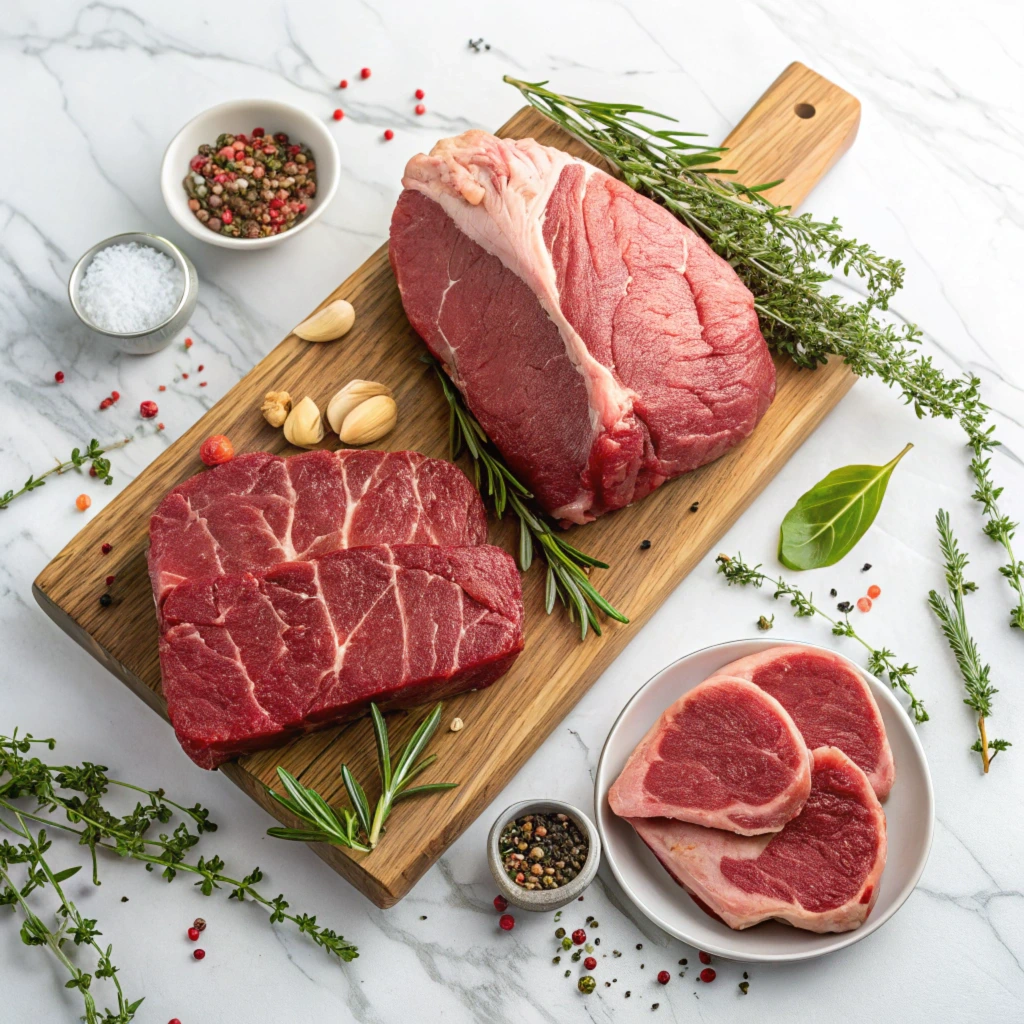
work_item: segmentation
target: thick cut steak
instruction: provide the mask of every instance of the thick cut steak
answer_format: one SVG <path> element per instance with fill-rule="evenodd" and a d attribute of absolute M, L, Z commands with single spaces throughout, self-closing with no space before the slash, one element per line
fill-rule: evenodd
<path fill-rule="evenodd" d="M 523 647 L 520 577 L 512 557 L 489 544 L 468 547 L 399 545 L 352 548 L 307 561 L 287 562 L 259 572 L 186 580 L 170 591 L 163 606 L 164 630 L 159 644 L 163 686 L 171 722 L 186 753 L 199 765 L 209 769 L 243 752 L 278 745 L 295 735 L 357 717 L 374 702 L 383 708 L 407 707 L 489 685 L 506 672 Z"/>
<path fill-rule="evenodd" d="M 734 929 L 743 929 L 772 918 L 814 932 L 842 932 L 858 928 L 867 918 L 876 900 L 887 849 L 884 813 L 864 772 L 838 748 L 817 748 L 815 752 L 811 793 L 801 814 L 773 836 L 746 837 L 663 818 L 634 818 L 629 822 L 674 878 L 704 906 Z"/>
<path fill-rule="evenodd" d="M 582 523 L 641 498 L 666 480 L 717 458 L 752 432 L 774 396 L 775 371 L 758 324 L 752 296 L 729 265 L 666 210 L 590 164 L 531 140 L 504 140 L 475 129 L 438 143 L 429 156 L 417 155 L 409 162 L 391 225 L 390 256 L 409 321 L 447 369 L 486 432 L 549 513 L 561 521 Z"/>
<path fill-rule="evenodd" d="M 842 750 L 866 773 L 880 801 L 886 799 L 895 779 L 894 760 L 878 707 L 864 678 L 842 658 L 831 652 L 794 645 L 774 648 L 739 660 L 720 669 L 714 676 L 743 679 L 753 683 L 772 695 L 786 708 L 802 733 L 808 747 L 835 746 Z"/>
<path fill-rule="evenodd" d="M 486 514 L 477 491 L 463 473 L 451 463 L 408 451 L 391 453 L 369 450 L 318 451 L 285 458 L 262 452 L 240 455 L 231 461 L 191 477 L 168 493 L 150 520 L 149 568 L 158 609 L 171 589 L 186 578 L 257 571 L 287 561 L 304 560 L 332 550 L 365 545 L 407 543 L 453 545 L 481 544 L 487 540 Z"/>
<path fill-rule="evenodd" d="M 693 688 L 665 711 L 636 748 L 607 796 L 613 812 L 623 817 L 666 817 L 749 835 L 778 831 L 801 811 L 811 789 L 810 754 L 791 717 L 778 702 L 754 685 L 737 680 L 709 680 Z"/>

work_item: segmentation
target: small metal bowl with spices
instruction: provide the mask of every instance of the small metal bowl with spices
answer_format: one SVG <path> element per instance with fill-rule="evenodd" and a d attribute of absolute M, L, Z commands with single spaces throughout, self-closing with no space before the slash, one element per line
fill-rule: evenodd
<path fill-rule="evenodd" d="M 573 805 L 555 799 L 540 799 L 519 802 L 505 809 L 492 826 L 488 838 L 488 865 L 501 894 L 516 908 L 533 911 L 548 911 L 557 909 L 578 898 L 596 876 L 601 857 L 601 841 L 596 827 L 584 813 Z"/>
<path fill-rule="evenodd" d="M 196 307 L 199 281 L 195 267 L 180 249 L 165 238 L 142 232 L 129 232 L 113 236 L 94 245 L 78 260 L 70 275 L 68 289 L 71 306 L 81 322 L 121 351 L 131 354 L 151 354 L 163 349 L 186 326 Z"/>

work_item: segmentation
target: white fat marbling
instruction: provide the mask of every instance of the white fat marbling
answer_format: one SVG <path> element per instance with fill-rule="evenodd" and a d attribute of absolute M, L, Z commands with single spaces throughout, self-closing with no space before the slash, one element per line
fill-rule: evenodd
<path fill-rule="evenodd" d="M 499 77 L 509 71 L 584 95 L 641 100 L 719 139 L 791 59 L 799 59 L 856 93 L 865 104 L 859 140 L 808 203 L 908 266 L 897 312 L 927 327 L 926 346 L 945 369 L 980 373 L 1004 444 L 992 460 L 1007 510 L 1024 516 L 1020 269 L 1024 262 L 1024 31 L 1019 4 L 762 0 L 476 4 L 451 0 L 219 4 L 22 2 L 6 4 L 0 32 L 0 131 L 5 142 L 0 208 L 0 487 L 15 485 L 84 438 L 132 434 L 138 441 L 115 456 L 115 486 L 91 488 L 94 514 L 384 239 L 405 160 L 444 134 L 502 123 L 521 103 Z M 168 887 L 130 863 L 105 863 L 102 889 L 77 876 L 67 888 L 112 944 L 126 992 L 146 996 L 139 1022 L 422 1021 L 646 1020 L 658 1001 L 657 1020 L 788 1020 L 1007 1021 L 1024 1019 L 1024 837 L 1019 797 L 1024 779 L 1024 639 L 1004 626 L 1010 595 L 996 574 L 1001 552 L 980 534 L 960 435 L 950 424 L 920 423 L 877 382 L 862 383 L 841 404 L 719 545 L 772 566 L 777 522 L 796 496 L 829 469 L 853 461 L 886 461 L 909 439 L 917 445 L 895 474 L 882 516 L 851 559 L 807 579 L 819 596 L 833 586 L 852 599 L 864 591 L 863 560 L 884 592 L 863 631 L 921 667 L 917 682 L 933 717 L 920 731 L 934 773 L 939 817 L 931 860 L 918 891 L 879 934 L 823 961 L 750 970 L 750 995 L 738 994 L 741 965 L 721 964 L 713 986 L 694 983 L 695 952 L 663 936 L 630 908 L 606 873 L 577 908 L 600 919 L 601 952 L 625 951 L 600 963 L 598 991 L 584 1002 L 551 960 L 553 922 L 521 915 L 512 934 L 497 931 L 483 849 L 487 827 L 503 805 L 545 792 L 591 806 L 590 779 L 606 732 L 627 695 L 670 660 L 704 644 L 752 634 L 759 614 L 776 612 L 776 635 L 832 643 L 821 623 L 792 619 L 764 593 L 727 591 L 708 558 L 686 581 L 474 825 L 395 910 L 378 912 L 305 849 L 265 838 L 269 818 L 222 777 L 195 769 L 182 757 L 163 722 L 44 618 L 30 595 L 31 579 L 84 522 L 72 503 L 79 483 L 63 478 L 0 512 L 0 732 L 14 725 L 62 738 L 61 757 L 99 760 L 123 775 L 210 805 L 221 830 L 203 843 L 243 871 L 259 862 L 267 887 L 360 943 L 360 960 L 342 968 L 288 930 L 267 928 L 259 908 L 202 899 L 184 878 Z M 159 197 L 158 168 L 165 143 L 194 112 L 216 101 L 270 95 L 324 114 L 341 105 L 342 188 L 319 224 L 282 248 L 242 255 L 198 244 L 178 231 Z M 188 354 L 179 343 L 153 357 L 111 356 L 74 322 L 64 289 L 80 252 L 113 232 L 142 229 L 167 234 L 186 248 L 203 278 Z M 972 622 L 999 689 L 993 731 L 1019 741 L 983 779 L 968 748 L 973 728 L 953 666 L 924 600 L 942 580 L 931 519 L 939 505 L 950 509 L 982 591 L 970 600 Z M 15 921 L 0 913 L 1 1019 L 19 1023 L 75 1021 L 81 1007 L 46 954 L 20 944 Z M 193 963 L 183 930 L 198 912 L 208 918 L 205 962 Z M 164 434 L 137 418 L 142 398 L 157 398 Z M 81 851 L 57 841 L 56 864 L 77 862 Z M 414 116 L 414 88 L 426 89 L 427 115 Z M 114 387 L 125 397 L 103 413 L 97 403 Z M 468 51 L 468 36 L 485 36 L 490 52 Z M 654 983 L 660 968 L 674 968 L 668 988 Z"/>

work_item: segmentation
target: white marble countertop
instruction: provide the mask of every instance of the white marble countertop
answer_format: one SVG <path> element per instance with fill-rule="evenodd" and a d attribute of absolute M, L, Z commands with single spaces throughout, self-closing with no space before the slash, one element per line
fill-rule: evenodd
<path fill-rule="evenodd" d="M 20 482 L 84 439 L 138 432 L 138 401 L 159 395 L 164 434 L 147 431 L 114 459 L 116 486 L 90 489 L 93 515 L 384 239 L 404 160 L 446 133 L 501 124 L 521 103 L 500 76 L 510 71 L 588 96 L 634 99 L 678 115 L 685 127 L 722 137 L 787 62 L 798 58 L 861 97 L 864 110 L 859 140 L 807 204 L 908 266 L 897 312 L 926 326 L 925 346 L 946 370 L 978 372 L 1004 444 L 992 460 L 1007 510 L 1024 517 L 1020 269 L 1024 262 L 1024 34 L 1019 7 L 1006 3 L 754 0 L 473 4 L 459 0 L 211 4 L 80 3 L 8 3 L 0 33 L 0 130 L 7 145 L 0 204 L 0 490 Z M 592 807 L 591 775 L 609 725 L 630 693 L 668 661 L 708 643 L 754 634 L 758 615 L 776 612 L 776 635 L 828 643 L 859 657 L 818 622 L 793 619 L 765 593 L 726 590 L 710 559 L 690 576 L 481 817 L 396 909 L 379 912 L 305 849 L 265 838 L 269 818 L 222 777 L 191 768 L 163 722 L 48 621 L 30 596 L 31 580 L 82 524 L 75 479 L 62 478 L 0 512 L 1 733 L 13 726 L 60 738 L 62 758 L 100 760 L 125 777 L 207 804 L 222 827 L 203 844 L 242 870 L 260 864 L 267 887 L 359 943 L 360 959 L 340 967 L 292 931 L 267 927 L 259 908 L 203 898 L 183 879 L 168 887 L 133 863 L 105 863 L 102 888 L 75 877 L 68 893 L 99 920 L 129 994 L 147 996 L 137 1018 L 145 1024 L 305 1020 L 526 1021 L 641 1019 L 702 1020 L 817 1020 L 826 1016 L 937 1022 L 1024 1020 L 1024 832 L 1020 796 L 1024 775 L 1023 637 L 1005 626 L 1010 594 L 996 573 L 1001 551 L 981 534 L 960 436 L 952 425 L 920 422 L 877 382 L 856 387 L 719 545 L 774 568 L 776 525 L 796 496 L 836 465 L 887 461 L 908 439 L 917 445 L 895 474 L 881 515 L 852 558 L 800 582 L 854 598 L 863 592 L 862 561 L 884 594 L 858 627 L 921 668 L 916 684 L 933 717 L 920 731 L 935 780 L 938 818 L 932 855 L 920 886 L 896 917 L 871 938 L 824 960 L 782 967 L 751 966 L 749 996 L 736 988 L 744 965 L 721 963 L 713 986 L 695 982 L 695 953 L 649 926 L 604 872 L 578 909 L 599 918 L 605 951 L 625 952 L 600 964 L 598 992 L 584 1000 L 551 962 L 552 920 L 521 915 L 513 934 L 497 930 L 483 848 L 487 827 L 506 803 L 546 792 Z M 165 143 L 199 108 L 249 94 L 272 96 L 328 115 L 339 104 L 348 116 L 335 126 L 344 172 L 338 196 L 319 224 L 285 246 L 254 254 L 225 253 L 182 235 L 163 208 L 157 172 Z M 136 228 L 165 234 L 184 246 L 202 274 L 190 355 L 178 344 L 151 358 L 112 357 L 74 324 L 64 288 L 74 260 L 99 238 Z M 950 509 L 981 586 L 968 611 L 999 690 L 993 730 L 1019 742 L 982 778 L 957 674 L 924 599 L 942 581 L 932 520 L 938 506 Z M 81 1006 L 50 957 L 19 942 L 16 921 L 0 913 L 0 1019 L 17 1023 L 75 1021 Z M 204 963 L 193 962 L 183 930 L 199 912 L 209 920 Z M 334 86 L 366 64 L 374 77 L 341 93 Z M 203 362 L 208 388 L 178 377 Z M 74 863 L 81 851 L 58 841 L 58 864 Z M 125 397 L 104 414 L 96 405 L 114 387 Z M 426 89 L 427 115 L 413 116 L 414 88 Z M 479 55 L 466 48 L 470 34 L 492 44 Z M 662 989 L 654 974 L 673 967 L 673 982 Z"/>

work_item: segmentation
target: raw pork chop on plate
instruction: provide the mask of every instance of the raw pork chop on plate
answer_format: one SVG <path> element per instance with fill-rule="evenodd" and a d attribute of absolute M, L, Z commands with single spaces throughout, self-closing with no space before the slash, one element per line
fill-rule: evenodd
<path fill-rule="evenodd" d="M 885 815 L 864 772 L 838 748 L 816 748 L 811 792 L 802 812 L 776 835 L 748 837 L 663 818 L 632 818 L 629 822 L 667 870 L 702 906 L 734 929 L 744 929 L 773 918 L 813 932 L 844 932 L 858 928 L 867 918 L 876 900 L 887 851 Z"/>
<path fill-rule="evenodd" d="M 666 817 L 749 835 L 778 831 L 800 812 L 811 789 L 811 756 L 799 731 L 782 704 L 757 687 L 740 680 L 711 680 L 694 687 L 667 709 L 635 749 L 608 794 L 609 805 L 621 818 Z"/>

